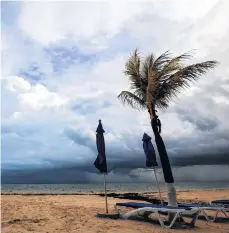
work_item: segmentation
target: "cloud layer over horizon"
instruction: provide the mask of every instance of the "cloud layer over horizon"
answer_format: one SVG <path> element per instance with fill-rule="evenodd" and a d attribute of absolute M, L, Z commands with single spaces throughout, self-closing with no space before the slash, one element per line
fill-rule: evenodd
<path fill-rule="evenodd" d="M 1 32 L 1 51 L 2 59 L 1 86 L 2 106 L 1 118 L 2 170 L 6 170 L 54 169 L 65 167 L 73 167 L 92 176 L 94 171 L 93 164 L 97 154 L 95 143 L 95 131 L 100 118 L 106 132 L 105 137 L 109 169 L 118 177 L 118 168 L 127 169 L 127 173 L 134 173 L 145 166 L 142 144 L 142 137 L 144 132 L 153 137 L 148 113 L 135 110 L 122 105 L 117 98 L 121 90 L 128 89 L 128 80 L 123 73 L 125 62 L 131 52 L 137 47 L 142 56 L 154 52 L 157 56 L 169 49 L 175 55 L 195 49 L 194 57 L 190 62 L 216 60 L 220 62 L 218 66 L 192 85 L 190 89 L 180 94 L 179 98 L 175 99 L 167 110 L 158 112 L 162 123 L 162 133 L 171 162 L 175 166 L 215 165 L 218 172 L 223 166 L 222 179 L 229 177 L 226 168 L 229 170 L 229 58 L 229 22 L 228 18 L 229 2 L 225 0 L 213 0 L 193 1 L 189 0 L 153 1 L 121 1 L 117 4 L 111 1 L 97 2 L 41 2 L 1 2 L 2 23 Z M 199 171 L 201 166 L 197 166 L 195 171 Z M 185 174 L 185 170 L 179 170 L 181 174 Z M 191 179 L 189 173 L 186 179 Z"/>

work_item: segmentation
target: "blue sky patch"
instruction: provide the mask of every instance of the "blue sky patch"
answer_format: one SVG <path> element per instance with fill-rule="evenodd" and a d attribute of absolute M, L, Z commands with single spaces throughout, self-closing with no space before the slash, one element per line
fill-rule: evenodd
<path fill-rule="evenodd" d="M 16 21 L 20 12 L 20 10 L 21 2 L 17 1 L 12 1 L 14 2 L 8 1 L 2 1 L 0 2 L 1 6 L 1 22 L 7 24 L 12 24 L 16 23 Z"/>
<path fill-rule="evenodd" d="M 45 75 L 44 73 L 40 71 L 40 66 L 39 68 L 38 64 L 34 63 L 35 64 L 31 64 L 27 70 L 23 70 L 23 69 L 20 71 L 18 75 L 23 77 L 23 78 L 27 80 L 31 83 L 36 83 L 42 81 L 44 79 Z"/>
<path fill-rule="evenodd" d="M 80 50 L 74 43 L 67 41 L 63 41 L 57 44 L 53 44 L 49 46 L 45 49 L 47 55 L 49 55 L 51 59 L 51 61 L 53 65 L 53 71 L 57 73 L 61 73 L 65 70 L 67 69 L 75 63 L 91 63 L 89 64 L 96 62 L 97 58 L 96 54 L 87 54 L 81 51 Z"/>

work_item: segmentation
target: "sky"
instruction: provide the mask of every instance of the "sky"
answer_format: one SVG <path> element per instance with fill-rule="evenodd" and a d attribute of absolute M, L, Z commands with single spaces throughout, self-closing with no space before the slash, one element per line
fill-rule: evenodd
<path fill-rule="evenodd" d="M 110 181 L 119 182 L 143 181 L 152 178 L 145 169 L 145 159 L 142 146 L 142 138 L 144 131 L 153 138 L 148 112 L 138 111 L 122 105 L 116 97 L 120 92 L 129 88 L 128 79 L 123 72 L 126 60 L 134 49 L 138 48 L 142 57 L 153 52 L 157 56 L 168 50 L 177 55 L 191 50 L 195 51 L 192 63 L 208 60 L 216 60 L 221 63 L 172 101 L 169 108 L 158 113 L 162 122 L 162 133 L 173 169 L 175 180 L 229 180 L 229 65 L 229 20 L 228 16 L 229 4 L 228 0 L 195 0 L 129 1 L 49 1 L 1 2 L 1 139 L 2 179 L 6 182 L 73 182 L 99 181 L 101 179 L 93 164 L 97 154 L 94 135 L 100 118 L 105 131 L 106 150 Z M 159 178 L 163 180 L 160 169 Z"/>

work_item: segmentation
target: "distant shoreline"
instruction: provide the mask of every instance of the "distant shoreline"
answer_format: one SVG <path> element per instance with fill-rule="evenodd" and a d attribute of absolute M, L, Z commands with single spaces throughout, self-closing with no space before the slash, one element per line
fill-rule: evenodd
<path fill-rule="evenodd" d="M 26 190 L 20 191 L 2 191 L 1 189 L 1 195 L 18 195 L 27 196 L 38 195 L 36 196 L 43 195 L 48 195 L 52 196 L 59 195 L 100 195 L 98 196 L 104 195 L 104 191 L 103 190 L 99 191 L 72 191 L 52 191 L 48 192 L 44 191 L 24 191 Z M 137 191 L 133 192 L 129 191 L 108 190 L 107 192 L 109 196 L 118 195 L 132 195 L 136 194 L 141 195 L 146 195 L 158 193 L 158 191 Z M 208 191 L 215 191 L 222 190 L 229 191 L 229 187 L 227 188 L 201 188 L 191 189 L 193 188 L 182 190 L 178 190 L 176 191 L 180 193 L 183 192 L 189 192 Z M 166 193 L 166 190 L 163 190 L 162 193 Z"/>

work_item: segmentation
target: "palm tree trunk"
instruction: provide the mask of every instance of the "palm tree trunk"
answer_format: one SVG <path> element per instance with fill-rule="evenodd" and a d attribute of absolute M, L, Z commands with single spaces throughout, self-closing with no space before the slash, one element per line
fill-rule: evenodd
<path fill-rule="evenodd" d="M 168 206 L 177 206 L 176 191 L 174 183 L 167 183 L 168 197 Z"/>
<path fill-rule="evenodd" d="M 148 107 L 149 112 L 151 121 L 151 125 L 155 136 L 155 140 L 159 154 L 161 162 L 163 172 L 165 181 L 167 183 L 168 199 L 168 205 L 173 206 L 177 206 L 176 195 L 176 190 L 174 184 L 174 180 L 171 167 L 167 153 L 163 140 L 158 129 L 158 120 L 155 111 L 155 106 L 151 99 L 150 90 L 151 87 L 148 82 L 146 97 L 146 103 Z M 171 219 L 171 215 L 170 214 L 169 219 L 170 220 Z"/>
<path fill-rule="evenodd" d="M 163 171 L 164 175 L 165 182 L 168 183 L 174 183 L 174 180 L 170 164 L 166 149 L 162 138 L 160 134 L 159 133 L 158 129 L 157 120 L 155 116 L 151 121 L 151 125 L 155 136 L 155 140 L 158 150 L 160 158 Z"/>
<path fill-rule="evenodd" d="M 155 140 L 159 154 L 161 162 L 163 172 L 165 181 L 167 183 L 168 199 L 168 205 L 171 206 L 177 206 L 176 194 L 176 190 L 174 184 L 174 180 L 171 167 L 167 153 L 163 140 L 160 134 L 158 129 L 157 118 L 154 107 L 153 108 L 151 104 L 151 109 L 149 109 L 151 120 L 151 125 L 155 136 Z M 173 216 L 171 215 L 169 215 L 169 221 L 171 220 Z"/>

